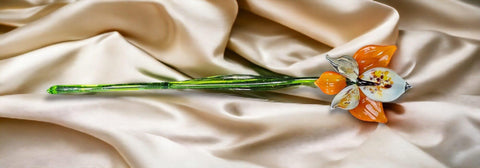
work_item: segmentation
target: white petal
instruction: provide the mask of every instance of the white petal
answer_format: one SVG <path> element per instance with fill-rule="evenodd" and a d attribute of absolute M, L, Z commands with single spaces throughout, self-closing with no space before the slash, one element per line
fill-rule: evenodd
<path fill-rule="evenodd" d="M 366 81 L 374 82 L 377 85 L 373 86 L 358 86 L 366 96 L 376 101 L 385 102 L 390 102 L 395 100 L 400 97 L 404 92 L 410 88 L 410 85 L 402 78 L 392 70 L 385 68 L 373 68 L 361 74 L 359 78 Z"/>
<path fill-rule="evenodd" d="M 359 72 L 358 65 L 356 61 L 353 57 L 346 55 L 336 58 L 329 57 L 328 54 L 326 57 L 327 59 L 334 68 L 334 70 L 338 73 L 342 74 L 342 75 L 350 80 L 350 81 L 355 82 L 357 81 L 357 76 L 358 78 Z"/>
<path fill-rule="evenodd" d="M 349 110 L 353 109 L 358 106 L 360 97 L 359 88 L 357 85 L 354 84 L 346 87 L 337 94 L 332 101 L 331 106 L 331 108 L 340 108 L 345 110 Z"/>

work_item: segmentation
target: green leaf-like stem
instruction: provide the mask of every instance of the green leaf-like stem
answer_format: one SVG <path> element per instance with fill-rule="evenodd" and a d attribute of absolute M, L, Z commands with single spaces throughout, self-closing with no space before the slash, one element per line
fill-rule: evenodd
<path fill-rule="evenodd" d="M 318 77 L 292 77 L 286 76 L 278 77 L 274 77 L 251 75 L 218 75 L 220 76 L 215 76 L 182 81 L 146 83 L 139 83 L 117 84 L 82 85 L 56 85 L 49 88 L 47 92 L 51 94 L 63 94 L 86 93 L 122 91 L 144 90 L 151 89 L 197 89 L 220 90 L 272 90 L 279 89 L 291 86 L 302 85 L 312 85 L 317 78 Z"/>

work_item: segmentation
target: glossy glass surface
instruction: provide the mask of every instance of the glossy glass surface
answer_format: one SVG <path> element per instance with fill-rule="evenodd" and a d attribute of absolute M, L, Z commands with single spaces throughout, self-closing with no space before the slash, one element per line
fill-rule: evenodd
<path fill-rule="evenodd" d="M 328 54 L 326 57 L 327 59 L 333 67 L 336 72 L 342 75 L 347 78 L 351 81 L 356 82 L 357 78 L 359 74 L 358 66 L 356 60 L 352 57 L 347 55 L 336 58 L 329 57 Z"/>
<path fill-rule="evenodd" d="M 353 116 L 359 119 L 364 121 L 377 122 L 384 123 L 388 122 L 388 121 L 383 109 L 383 103 L 381 102 L 375 101 L 366 97 L 361 91 L 360 93 L 360 98 L 359 103 L 357 107 L 349 111 Z"/>
<path fill-rule="evenodd" d="M 358 104 L 360 98 L 359 89 L 357 85 L 353 84 L 354 85 L 350 85 L 345 88 L 336 95 L 332 101 L 331 106 L 331 108 L 340 108 L 346 110 L 354 109 Z"/>
<path fill-rule="evenodd" d="M 111 84 L 87 85 L 56 85 L 49 88 L 47 92 L 51 94 L 61 94 L 84 93 L 106 92 L 115 91 L 130 91 L 135 90 L 158 89 L 199 89 L 222 90 L 272 90 L 279 89 L 291 86 L 302 85 L 312 85 L 317 78 L 315 77 L 291 77 L 287 76 L 275 77 L 260 76 L 254 75 L 221 75 L 219 76 L 215 76 L 182 81 L 148 83 Z"/>
<path fill-rule="evenodd" d="M 375 83 L 375 85 L 369 86 L 360 86 L 360 88 L 365 95 L 371 99 L 376 101 L 385 102 L 390 102 L 395 100 L 401 96 L 406 90 L 410 88 L 410 85 L 402 78 L 392 70 L 385 68 L 372 68 L 362 74 L 359 78 L 363 80 L 368 81 Z"/>
<path fill-rule="evenodd" d="M 393 55 L 396 50 L 396 46 L 395 45 L 385 46 L 373 45 L 369 45 L 363 47 L 356 52 L 353 57 L 357 62 L 360 74 L 372 68 L 377 67 L 387 67 Z"/>
<path fill-rule="evenodd" d="M 344 88 L 345 88 L 347 84 L 346 82 L 346 78 L 342 76 L 342 75 L 332 71 L 328 71 L 323 73 L 322 74 L 315 82 L 316 85 L 326 94 L 330 95 L 334 95 L 338 93 Z"/>

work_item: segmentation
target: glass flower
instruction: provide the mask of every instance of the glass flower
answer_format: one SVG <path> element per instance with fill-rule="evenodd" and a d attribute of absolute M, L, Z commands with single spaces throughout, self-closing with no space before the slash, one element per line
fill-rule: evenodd
<path fill-rule="evenodd" d="M 163 81 L 147 83 L 100 84 L 53 85 L 46 91 L 51 94 L 77 94 L 107 92 L 130 91 L 157 89 L 197 89 L 214 90 L 261 91 L 281 89 L 288 87 L 303 85 L 311 86 L 315 84 L 325 93 L 331 95 L 336 95 L 332 101 L 331 108 L 338 108 L 350 111 L 353 116 L 361 120 L 386 123 L 387 119 L 384 112 L 382 102 L 388 102 L 393 101 L 402 95 L 406 90 L 410 88 L 409 84 L 393 71 L 383 67 L 387 67 L 396 48 L 395 46 L 384 46 L 370 45 L 359 49 L 353 56 L 343 56 L 335 58 L 327 56 L 327 59 L 334 68 L 335 72 L 331 71 L 325 72 L 319 77 L 296 77 L 281 75 L 268 76 L 244 74 L 222 75 L 213 76 L 180 81 Z"/>
<path fill-rule="evenodd" d="M 337 95 L 332 99 L 331 108 L 338 108 L 348 110 L 355 117 L 361 120 L 365 121 L 385 123 L 388 121 L 383 109 L 383 102 L 390 102 L 395 100 L 401 96 L 407 90 L 411 87 L 408 83 L 392 70 L 383 67 L 387 67 L 396 49 L 396 45 L 388 46 L 368 45 L 358 50 L 353 57 L 347 55 L 334 58 L 327 55 L 327 59 L 334 68 L 335 72 L 331 71 L 324 72 L 314 83 L 325 93 L 329 95 Z"/>

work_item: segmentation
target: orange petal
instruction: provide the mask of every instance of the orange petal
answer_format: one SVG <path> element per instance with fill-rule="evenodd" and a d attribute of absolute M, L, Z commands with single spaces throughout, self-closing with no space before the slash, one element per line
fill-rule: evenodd
<path fill-rule="evenodd" d="M 315 82 L 315 84 L 326 94 L 330 95 L 334 95 L 341 91 L 342 89 L 346 87 L 346 78 L 339 74 L 335 72 L 331 71 L 325 71 Z"/>
<path fill-rule="evenodd" d="M 357 61 L 359 69 L 359 73 L 361 74 L 367 70 L 376 67 L 387 67 L 391 59 L 391 58 L 396 50 L 396 46 L 395 45 L 385 46 L 373 45 L 369 45 L 363 47 L 356 52 L 353 57 Z"/>
<path fill-rule="evenodd" d="M 367 97 L 360 91 L 360 101 L 357 107 L 349 111 L 353 116 L 360 120 L 374 122 L 385 123 L 388 121 L 383 109 L 383 103 L 372 100 Z"/>

